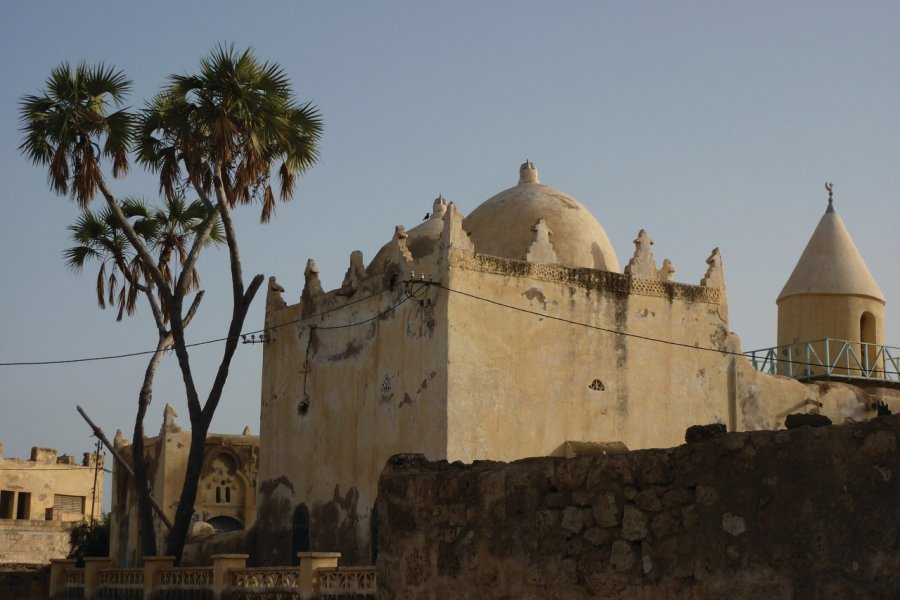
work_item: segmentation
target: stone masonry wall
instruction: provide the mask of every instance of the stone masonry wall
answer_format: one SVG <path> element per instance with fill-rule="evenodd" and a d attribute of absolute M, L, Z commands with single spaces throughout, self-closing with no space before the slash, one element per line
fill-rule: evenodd
<path fill-rule="evenodd" d="M 0 519 L 0 564 L 48 564 L 51 558 L 65 558 L 70 549 L 70 528 L 74 524 L 58 521 L 16 520 Z"/>
<path fill-rule="evenodd" d="M 721 434 L 700 442 L 677 447 L 580 458 L 536 458 L 507 463 L 482 461 L 469 465 L 428 462 L 416 454 L 393 457 L 381 476 L 376 507 L 379 598 L 466 598 L 523 599 L 610 598 L 683 600 L 730 599 L 900 599 L 900 414 L 861 423 L 828 427 Z"/>

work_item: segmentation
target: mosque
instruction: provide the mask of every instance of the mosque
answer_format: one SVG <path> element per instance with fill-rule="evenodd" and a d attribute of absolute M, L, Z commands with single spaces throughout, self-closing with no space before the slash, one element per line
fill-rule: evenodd
<path fill-rule="evenodd" d="M 354 251 L 340 289 L 323 291 L 315 261 L 308 260 L 300 302 L 287 304 L 281 284 L 270 278 L 266 307 L 259 452 L 256 552 L 262 564 L 289 564 L 298 550 L 341 551 L 343 564 L 369 564 L 376 522 L 371 518 L 379 474 L 390 455 L 419 452 L 430 459 L 509 461 L 532 456 L 566 456 L 679 445 L 691 424 L 723 423 L 732 431 L 780 428 L 789 413 L 817 412 L 838 423 L 873 417 L 879 408 L 899 410 L 898 361 L 883 344 L 885 299 L 831 202 L 778 299 L 778 347 L 746 356 L 728 322 L 728 300 L 722 256 L 712 249 L 701 282 L 674 282 L 671 261 L 656 261 L 650 234 L 640 230 L 624 270 L 601 224 L 577 199 L 540 182 L 535 165 L 528 161 L 520 167 L 518 184 L 491 197 L 465 217 L 455 205 L 438 197 L 427 220 L 407 231 L 400 226 L 366 266 L 361 253 Z"/>

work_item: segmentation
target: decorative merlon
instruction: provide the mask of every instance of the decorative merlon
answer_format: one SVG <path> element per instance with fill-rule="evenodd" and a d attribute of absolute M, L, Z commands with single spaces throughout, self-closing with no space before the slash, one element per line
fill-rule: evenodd
<path fill-rule="evenodd" d="M 454 203 L 450 202 L 447 206 L 445 214 L 443 218 L 444 222 L 444 228 L 442 232 L 440 245 L 447 251 L 451 249 L 463 250 L 474 254 L 474 245 L 465 231 L 462 226 L 463 220 L 463 216 Z"/>
<path fill-rule="evenodd" d="M 121 429 L 117 429 L 116 433 L 114 437 L 113 444 L 114 448 L 119 449 L 117 448 L 123 447 L 129 444 L 128 440 L 125 438 Z"/>
<path fill-rule="evenodd" d="M 402 225 L 397 225 L 391 243 L 391 260 L 394 264 L 403 265 L 412 261 L 413 257 L 407 246 L 408 235 Z"/>
<path fill-rule="evenodd" d="M 363 261 L 363 256 L 362 252 L 358 250 L 354 250 L 350 255 L 350 263 L 348 269 L 345 274 L 341 287 L 336 293 L 343 296 L 352 296 L 358 288 L 361 280 L 366 277 L 365 267 Z"/>
<path fill-rule="evenodd" d="M 526 253 L 526 261 L 538 264 L 558 264 L 559 261 L 551 242 L 550 237 L 552 233 L 548 227 L 544 219 L 540 218 L 533 226 L 531 230 L 534 232 L 533 239 Z"/>
<path fill-rule="evenodd" d="M 324 293 L 319 276 L 319 270 L 314 259 L 308 259 L 304 272 L 304 287 L 301 296 L 301 303 L 307 304 L 312 299 Z"/>
<path fill-rule="evenodd" d="M 164 410 L 163 421 L 160 432 L 161 437 L 165 433 L 176 433 L 181 431 L 181 429 L 177 424 L 175 420 L 178 415 L 172 406 L 167 403 Z"/>
<path fill-rule="evenodd" d="M 278 283 L 275 276 L 270 276 L 269 278 L 267 295 L 266 300 L 266 311 L 268 312 L 280 309 L 286 307 L 287 305 L 283 297 L 284 288 Z"/>
<path fill-rule="evenodd" d="M 662 267 L 658 269 L 651 248 L 654 243 L 645 230 L 641 229 L 634 241 L 635 247 L 634 255 L 624 269 L 624 274 L 638 278 L 665 281 L 672 281 L 675 270 L 670 260 L 665 258 Z"/>
<path fill-rule="evenodd" d="M 708 267 L 706 272 L 700 283 L 701 286 L 721 289 L 725 289 L 724 271 L 723 271 L 721 255 L 718 247 L 716 247 L 706 261 Z"/>

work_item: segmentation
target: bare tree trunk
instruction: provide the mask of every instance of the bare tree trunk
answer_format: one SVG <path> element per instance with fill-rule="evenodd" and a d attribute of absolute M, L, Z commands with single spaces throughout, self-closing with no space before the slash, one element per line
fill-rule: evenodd
<path fill-rule="evenodd" d="M 132 446 L 133 467 L 134 471 L 133 486 L 138 502 L 138 511 L 141 530 L 141 542 L 142 556 L 153 556 L 157 554 L 155 529 L 150 498 L 150 491 L 144 454 L 144 432 L 143 423 L 148 408 L 152 400 L 152 383 L 159 363 L 165 350 L 170 344 L 169 336 L 160 336 L 157 347 L 148 364 L 139 394 L 138 410 L 136 414 Z"/>
<path fill-rule="evenodd" d="M 205 445 L 209 427 L 225 386 L 232 359 L 238 345 L 241 331 L 252 301 L 265 278 L 260 274 L 254 277 L 242 299 L 235 306 L 221 363 L 206 402 L 201 411 L 189 411 L 191 419 L 191 443 L 188 457 L 184 482 L 172 530 L 167 541 L 166 555 L 176 556 L 176 562 L 180 563 L 196 500 L 199 479 L 202 471 Z M 184 343 L 184 332 L 179 318 L 172 318 L 172 333 L 175 340 L 175 349 L 184 378 L 192 378 L 187 389 L 194 389 L 187 350 Z M 189 409 L 191 400 L 189 395 Z"/>

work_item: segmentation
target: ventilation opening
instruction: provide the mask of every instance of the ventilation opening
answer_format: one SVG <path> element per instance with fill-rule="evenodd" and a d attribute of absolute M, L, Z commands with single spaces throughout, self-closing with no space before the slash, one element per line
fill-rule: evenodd
<path fill-rule="evenodd" d="M 594 379 L 588 387 L 592 390 L 599 391 L 605 391 L 605 386 L 600 379 Z"/>
<path fill-rule="evenodd" d="M 860 341 L 862 342 L 861 349 L 861 361 L 866 369 L 872 368 L 875 359 L 876 349 L 868 344 L 876 344 L 876 321 L 875 316 L 868 312 L 864 312 L 861 316 L 860 321 Z"/>

